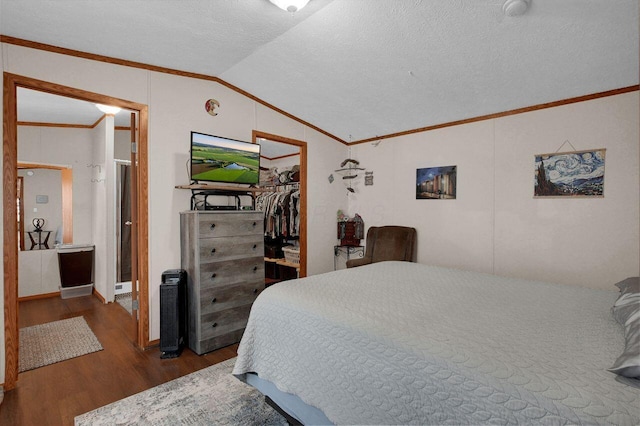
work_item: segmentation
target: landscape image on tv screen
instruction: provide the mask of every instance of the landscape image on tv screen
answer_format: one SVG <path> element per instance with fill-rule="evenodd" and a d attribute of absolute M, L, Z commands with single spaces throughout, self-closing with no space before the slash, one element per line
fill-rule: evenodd
<path fill-rule="evenodd" d="M 237 141 L 220 137 L 192 132 L 191 149 L 191 180 L 202 181 L 225 182 L 241 184 L 257 184 L 259 180 L 260 150 L 260 145 Z"/>

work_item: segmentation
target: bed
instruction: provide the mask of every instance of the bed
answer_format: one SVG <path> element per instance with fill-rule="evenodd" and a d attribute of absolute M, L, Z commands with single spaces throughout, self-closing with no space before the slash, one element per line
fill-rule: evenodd
<path fill-rule="evenodd" d="M 255 301 L 240 345 L 233 375 L 256 387 L 302 424 L 605 424 L 640 425 L 640 381 L 607 371 L 626 345 L 624 330 L 611 314 L 618 292 L 514 279 L 406 262 L 383 262 L 280 283 L 265 290 Z"/>

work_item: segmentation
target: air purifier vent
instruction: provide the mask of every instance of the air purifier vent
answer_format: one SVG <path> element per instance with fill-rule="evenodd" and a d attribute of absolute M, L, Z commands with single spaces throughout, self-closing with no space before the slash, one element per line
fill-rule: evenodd
<path fill-rule="evenodd" d="M 187 317 L 186 298 L 186 271 L 181 270 L 167 270 L 162 275 L 162 283 L 160 286 L 160 344 L 161 358 L 173 358 L 179 356 L 182 350 L 185 345 Z"/>

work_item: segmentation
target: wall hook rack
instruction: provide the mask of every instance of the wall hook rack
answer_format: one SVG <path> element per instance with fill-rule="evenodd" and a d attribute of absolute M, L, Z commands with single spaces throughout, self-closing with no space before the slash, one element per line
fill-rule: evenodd
<path fill-rule="evenodd" d="M 87 167 L 90 168 L 96 168 L 97 166 L 98 170 L 99 175 L 101 172 L 101 165 L 97 164 L 99 165 L 93 164 L 87 164 Z"/>

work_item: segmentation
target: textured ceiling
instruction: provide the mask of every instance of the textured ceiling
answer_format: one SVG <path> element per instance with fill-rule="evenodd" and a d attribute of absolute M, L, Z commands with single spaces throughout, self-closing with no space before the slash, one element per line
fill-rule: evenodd
<path fill-rule="evenodd" d="M 639 80 L 638 0 L 533 0 L 525 16 L 504 17 L 500 0 L 311 0 L 306 8 L 293 15 L 279 9 L 266 0 L 56 0 L 0 0 L 0 34 L 9 36 L 152 65 L 215 76 L 347 142 L 360 140 L 635 85 Z"/>

